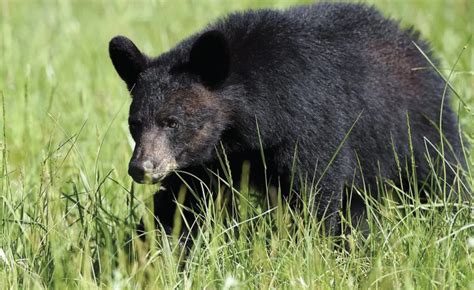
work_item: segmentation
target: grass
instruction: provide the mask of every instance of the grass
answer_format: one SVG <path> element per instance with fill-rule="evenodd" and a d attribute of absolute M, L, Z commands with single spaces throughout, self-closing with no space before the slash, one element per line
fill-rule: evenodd
<path fill-rule="evenodd" d="M 338 250 L 337 238 L 320 237 L 315 229 L 318 225 L 308 214 L 296 215 L 285 207 L 256 207 L 244 181 L 240 197 L 240 210 L 245 222 L 224 221 L 223 195 L 204 204 L 208 212 L 203 221 L 205 226 L 186 260 L 177 242 L 157 233 L 156 238 L 142 242 L 136 237 L 134 226 L 139 216 L 145 214 L 155 187 L 133 186 L 126 170 L 132 146 L 126 121 L 130 98 L 108 59 L 107 43 L 116 34 L 128 35 L 146 52 L 153 55 L 166 51 L 182 38 L 198 30 L 210 21 L 227 12 L 250 7 L 284 7 L 300 1 L 149 0 L 125 1 L 22 1 L 0 0 L 0 91 L 1 105 L 0 240 L 0 289 L 57 288 L 112 288 L 116 289 L 141 288 L 307 288 L 317 289 L 336 288 L 457 288 L 474 289 L 474 215 L 472 206 L 464 205 L 456 213 L 449 203 L 437 199 L 427 203 L 394 203 L 387 197 L 380 203 L 370 203 L 370 232 L 366 239 L 357 234 L 347 238 L 351 251 Z M 474 144 L 473 110 L 474 106 L 474 65 L 472 55 L 472 3 L 468 0 L 441 1 L 421 0 L 405 1 L 371 0 L 386 14 L 402 20 L 402 26 L 414 25 L 432 45 L 441 62 L 439 69 L 463 99 L 465 106 L 453 98 L 453 106 L 458 109 L 462 128 L 467 140 Z M 402 191 L 382 189 L 381 192 L 404 196 Z M 474 163 L 472 149 L 468 149 L 470 169 Z M 286 227 L 290 220 L 298 225 L 297 230 Z"/>

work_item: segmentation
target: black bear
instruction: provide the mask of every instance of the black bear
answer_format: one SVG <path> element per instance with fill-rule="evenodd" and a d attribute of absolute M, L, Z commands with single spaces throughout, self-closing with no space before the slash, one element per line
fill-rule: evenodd
<path fill-rule="evenodd" d="M 337 233 L 341 211 L 347 203 L 344 188 L 365 184 L 375 192 L 378 178 L 400 181 L 400 168 L 414 168 L 421 185 L 428 179 L 434 165 L 427 160 L 440 156 L 438 146 L 442 140 L 447 143 L 440 164 L 448 164 L 445 181 L 453 181 L 461 150 L 456 118 L 443 95 L 446 85 L 414 43 L 431 58 L 429 46 L 412 29 L 402 30 L 395 21 L 386 18 L 374 8 L 365 4 L 317 4 L 280 10 L 258 10 L 231 14 L 186 39 L 169 51 L 155 58 L 147 57 L 127 37 L 117 36 L 110 41 L 109 51 L 114 67 L 127 85 L 132 97 L 129 119 L 130 132 L 136 144 L 129 166 L 129 173 L 137 183 L 162 182 L 164 189 L 155 195 L 155 215 L 165 229 L 171 230 L 177 192 L 184 180 L 189 184 L 212 177 L 208 170 L 222 166 L 218 155 L 225 151 L 234 178 L 240 177 L 239 171 L 245 159 L 251 162 L 251 184 L 256 188 L 264 188 L 269 185 L 279 187 L 284 197 L 296 196 L 306 181 L 317 180 L 317 189 L 312 191 L 316 216 L 325 221 L 330 233 Z M 349 205 L 354 216 L 362 214 L 364 207 L 362 199 L 353 198 Z M 189 196 L 185 202 L 191 209 L 197 198 Z"/>

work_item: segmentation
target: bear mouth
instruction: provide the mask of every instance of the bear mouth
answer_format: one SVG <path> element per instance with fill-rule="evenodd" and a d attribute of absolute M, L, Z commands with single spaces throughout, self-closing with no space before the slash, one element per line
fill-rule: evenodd
<path fill-rule="evenodd" d="M 146 174 L 141 178 L 139 179 L 132 176 L 133 180 L 137 183 L 144 184 L 155 184 L 163 180 L 167 175 L 168 177 L 169 172 L 160 172 L 158 173 Z"/>
<path fill-rule="evenodd" d="M 159 170 L 151 170 L 145 167 L 145 169 L 143 173 L 138 175 L 136 174 L 129 174 L 135 182 L 142 184 L 155 184 L 160 182 L 164 179 L 178 167 L 175 161 L 173 159 L 173 162 L 166 162 L 164 167 L 162 162 L 162 167 L 157 169 Z M 144 162 L 147 163 L 148 161 Z"/>

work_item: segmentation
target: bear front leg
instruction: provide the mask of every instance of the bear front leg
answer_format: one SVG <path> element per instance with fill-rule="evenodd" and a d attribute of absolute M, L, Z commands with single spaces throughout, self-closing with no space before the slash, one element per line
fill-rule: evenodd
<path fill-rule="evenodd" d="M 172 192 L 168 190 L 160 190 L 153 195 L 154 203 L 154 225 L 156 229 L 163 228 L 166 235 L 171 235 L 173 231 L 173 224 L 175 212 L 177 207 L 176 203 L 176 199 Z M 136 228 L 137 232 L 141 238 L 145 239 L 146 230 L 144 222 L 142 218 Z"/>
<path fill-rule="evenodd" d="M 178 206 L 178 191 L 163 190 L 154 194 L 154 205 L 155 227 L 159 229 L 162 227 L 164 230 L 166 235 L 171 236 L 177 234 L 178 242 L 183 248 L 191 249 L 192 243 L 192 231 L 196 228 L 195 223 L 196 219 L 194 213 L 188 211 L 187 208 L 193 208 L 193 203 L 192 199 L 186 196 L 184 203 Z M 179 219 L 180 223 L 176 223 Z M 176 229 L 179 225 L 180 229 Z M 181 209 L 184 212 L 180 212 Z"/>
<path fill-rule="evenodd" d="M 174 217 L 177 207 L 176 202 L 177 198 L 172 191 L 168 190 L 164 190 L 154 193 L 154 206 L 155 226 L 158 228 L 163 227 L 166 234 L 171 235 L 172 233 L 174 222 Z"/>
<path fill-rule="evenodd" d="M 199 192 L 199 183 L 205 180 L 204 171 L 194 169 L 189 171 L 189 173 L 183 173 L 179 175 L 174 173 L 168 177 L 162 182 L 164 189 L 154 194 L 154 211 L 156 228 L 163 227 L 167 235 L 175 234 L 179 234 L 180 243 L 188 247 L 192 245 L 191 240 L 197 229 L 197 216 L 202 210 L 200 205 L 200 201 L 191 191 L 190 186 L 195 192 Z M 181 189 L 186 189 L 183 196 L 179 197 Z M 180 230 L 175 228 L 180 226 Z"/>
<path fill-rule="evenodd" d="M 314 211 L 319 222 L 321 222 L 323 227 L 322 229 L 323 233 L 329 236 L 333 236 L 341 234 L 341 220 L 342 200 L 343 184 L 330 182 L 325 182 L 320 185 L 320 189 L 315 198 L 315 204 Z"/>

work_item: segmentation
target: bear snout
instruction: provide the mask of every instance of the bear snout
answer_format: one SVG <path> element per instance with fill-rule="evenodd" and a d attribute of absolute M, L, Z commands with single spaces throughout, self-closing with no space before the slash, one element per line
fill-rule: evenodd
<path fill-rule="evenodd" d="M 172 161 L 164 161 L 159 163 L 148 160 L 131 160 L 129 164 L 128 172 L 135 182 L 143 184 L 154 184 L 158 182 L 168 175 L 171 171 L 177 168 L 176 162 Z"/>
<path fill-rule="evenodd" d="M 143 166 L 143 162 L 141 162 L 137 160 L 132 160 L 129 164 L 128 170 L 128 174 L 133 178 L 133 180 L 139 183 L 144 183 L 144 179 L 146 168 L 145 170 L 145 166 Z"/>

